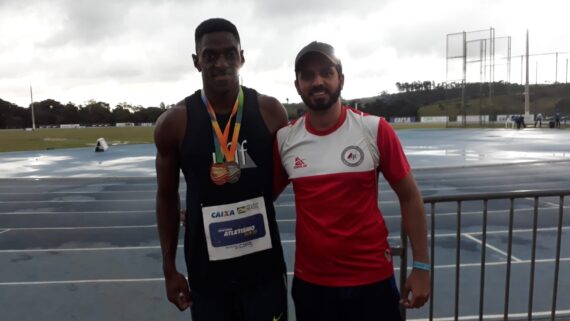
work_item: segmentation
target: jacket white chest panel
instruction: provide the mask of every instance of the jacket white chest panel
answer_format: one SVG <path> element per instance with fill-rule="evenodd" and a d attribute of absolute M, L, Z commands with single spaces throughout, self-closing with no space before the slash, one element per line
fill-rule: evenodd
<path fill-rule="evenodd" d="M 348 110 L 346 118 L 341 126 L 331 133 L 321 136 L 310 133 L 305 126 L 306 118 L 302 118 L 294 124 L 279 131 L 278 135 L 279 149 L 283 166 L 291 179 L 331 174 L 352 173 L 371 171 L 377 166 L 379 158 L 378 149 L 376 145 L 376 138 L 379 121 L 378 117 L 370 116 L 363 117 Z"/>

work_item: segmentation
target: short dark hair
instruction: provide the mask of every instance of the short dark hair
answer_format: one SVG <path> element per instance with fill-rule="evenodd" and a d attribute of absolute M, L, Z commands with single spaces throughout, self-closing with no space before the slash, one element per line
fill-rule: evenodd
<path fill-rule="evenodd" d="M 225 19 L 221 18 L 212 18 L 204 21 L 196 28 L 195 33 L 195 42 L 197 46 L 204 35 L 209 33 L 218 32 L 228 32 L 234 35 L 239 44 L 240 42 L 240 37 L 237 29 L 235 25 L 231 22 Z"/>

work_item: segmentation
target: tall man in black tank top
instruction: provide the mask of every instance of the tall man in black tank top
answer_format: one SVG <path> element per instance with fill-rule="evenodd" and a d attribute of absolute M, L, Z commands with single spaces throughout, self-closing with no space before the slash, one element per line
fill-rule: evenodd
<path fill-rule="evenodd" d="M 272 201 L 272 145 L 275 132 L 287 123 L 287 116 L 283 107 L 275 98 L 259 94 L 254 90 L 239 85 L 239 70 L 245 62 L 237 30 L 231 22 L 223 19 L 209 19 L 199 25 L 195 32 L 196 53 L 193 57 L 195 67 L 202 75 L 203 87 L 167 111 L 158 119 L 155 131 L 155 143 L 157 148 L 156 167 L 158 184 L 156 213 L 163 259 L 163 268 L 168 299 L 181 310 L 191 307 L 193 321 L 241 320 L 254 321 L 258 320 L 281 321 L 287 320 L 287 296 L 284 259 Z M 185 259 L 188 271 L 188 280 L 177 270 L 175 262 L 179 228 L 179 173 L 182 169 L 187 186 L 186 199 L 187 211 L 184 238 Z"/>

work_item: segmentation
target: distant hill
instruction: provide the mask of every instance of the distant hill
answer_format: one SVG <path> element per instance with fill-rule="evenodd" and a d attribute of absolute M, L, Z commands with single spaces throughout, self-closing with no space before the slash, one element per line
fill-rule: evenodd
<path fill-rule="evenodd" d="M 460 84 L 455 84 L 419 87 L 395 94 L 385 93 L 379 96 L 362 98 L 344 101 L 347 105 L 356 106 L 368 113 L 382 116 L 387 118 L 398 117 L 449 116 L 452 120 L 462 113 L 461 99 L 462 95 L 462 89 Z M 524 86 L 517 84 L 512 84 L 497 82 L 491 85 L 492 94 L 490 99 L 488 83 L 468 83 L 465 90 L 466 102 L 465 114 L 470 115 L 477 115 L 481 114 L 490 115 L 492 120 L 496 115 L 507 114 L 524 114 Z M 546 115 L 552 115 L 557 107 L 563 115 L 570 115 L 570 84 L 557 84 L 545 85 L 530 85 L 530 114 L 542 113 Z M 304 110 L 304 104 L 285 104 L 291 118 L 296 118 L 298 114 Z"/>

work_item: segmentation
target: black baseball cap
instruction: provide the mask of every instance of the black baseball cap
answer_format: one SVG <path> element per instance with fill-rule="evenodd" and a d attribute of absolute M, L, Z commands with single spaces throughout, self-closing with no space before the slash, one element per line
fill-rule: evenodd
<path fill-rule="evenodd" d="M 299 71 L 299 63 L 306 54 L 313 53 L 317 53 L 321 54 L 330 60 L 333 64 L 337 66 L 342 70 L 341 60 L 336 56 L 334 52 L 334 48 L 330 45 L 326 43 L 314 41 L 304 47 L 297 55 L 295 59 L 295 72 Z"/>

